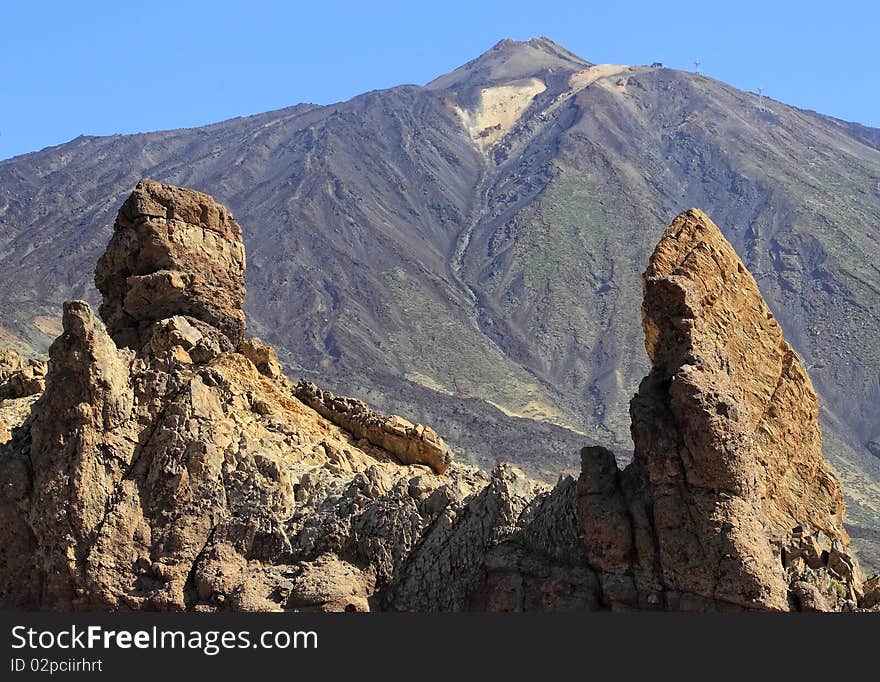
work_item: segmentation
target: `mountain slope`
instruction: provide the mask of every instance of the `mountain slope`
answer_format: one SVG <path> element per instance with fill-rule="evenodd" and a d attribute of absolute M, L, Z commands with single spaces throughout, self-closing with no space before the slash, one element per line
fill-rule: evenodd
<path fill-rule="evenodd" d="M 138 179 L 145 176 L 210 192 L 250 226 L 247 316 L 250 328 L 276 346 L 290 372 L 432 424 L 471 461 L 511 460 L 549 476 L 568 466 L 574 448 L 586 441 L 609 442 L 623 459 L 631 450 L 625 406 L 647 368 L 638 318 L 641 267 L 671 217 L 686 207 L 700 205 L 716 220 L 749 267 L 792 344 L 803 357 L 822 399 L 826 449 L 849 494 L 853 535 L 867 544 L 880 525 L 880 459 L 880 378 L 880 352 L 873 341 L 880 326 L 880 267 L 875 246 L 880 235 L 880 155 L 877 131 L 757 98 L 706 77 L 662 68 L 592 65 L 543 38 L 520 43 L 504 40 L 479 58 L 424 87 L 402 86 L 326 107 L 304 105 L 196 129 L 103 138 L 86 138 L 0 163 L 0 335 L 22 347 L 44 349 L 57 332 L 56 309 L 71 296 L 97 300 L 90 278 L 91 264 L 109 240 L 113 211 Z"/>

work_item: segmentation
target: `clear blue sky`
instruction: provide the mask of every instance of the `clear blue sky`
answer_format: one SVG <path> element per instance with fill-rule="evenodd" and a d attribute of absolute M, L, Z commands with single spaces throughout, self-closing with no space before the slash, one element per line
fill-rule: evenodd
<path fill-rule="evenodd" d="M 873 1 L 738 2 L 541 0 L 404 2 L 313 0 L 309 2 L 198 2 L 154 0 L 137 2 L 7 0 L 0 4 L 0 66 L 0 159 L 60 143 L 82 134 L 99 135 L 195 126 L 303 102 L 330 103 L 370 90 L 406 83 L 423 83 L 473 58 L 504 37 L 520 39 L 546 35 L 589 61 L 638 64 L 662 61 L 672 67 L 690 69 L 698 58 L 703 73 L 751 91 L 762 85 L 767 95 L 794 105 L 880 127 L 880 4 Z"/>

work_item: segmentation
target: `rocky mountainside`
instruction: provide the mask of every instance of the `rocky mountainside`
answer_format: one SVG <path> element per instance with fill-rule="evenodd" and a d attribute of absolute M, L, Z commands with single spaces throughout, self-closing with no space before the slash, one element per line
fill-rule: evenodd
<path fill-rule="evenodd" d="M 464 460 L 489 468 L 501 458 L 550 481 L 585 441 L 609 445 L 623 463 L 633 451 L 625 406 L 647 370 L 638 318 L 641 268 L 670 218 L 689 206 L 699 205 L 717 220 L 751 271 L 791 344 L 805 361 L 821 398 L 826 450 L 848 493 L 850 529 L 869 560 L 880 563 L 880 352 L 874 340 L 880 327 L 880 266 L 875 245 L 880 237 L 880 139 L 878 131 L 757 98 L 704 76 L 664 68 L 591 64 L 546 39 L 503 41 L 472 62 L 422 87 L 402 86 L 328 106 L 304 105 L 196 129 L 81 139 L 0 163 L 0 344 L 42 352 L 60 331 L 59 306 L 72 296 L 99 303 L 89 272 L 108 241 L 116 209 L 142 176 L 198 188 L 217 197 L 248 225 L 248 326 L 275 348 L 291 376 L 317 382 L 336 393 L 356 395 L 381 409 L 433 424 Z"/>
<path fill-rule="evenodd" d="M 607 609 L 829 611 L 880 609 L 878 579 L 866 580 L 850 550 L 841 486 L 822 458 L 817 398 L 809 379 L 740 259 L 712 222 L 700 211 L 685 212 L 667 229 L 645 272 L 643 317 L 646 347 L 653 367 L 631 404 L 635 459 L 621 472 L 610 449 L 585 447 L 578 481 L 564 475 L 553 489 L 505 463 L 489 474 L 454 461 L 453 453 L 431 428 L 377 413 L 358 400 L 337 397 L 305 381 L 296 386 L 284 376 L 274 350 L 246 334 L 243 312 L 245 258 L 240 228 L 228 210 L 201 193 L 144 180 L 124 204 L 96 270 L 103 324 L 84 300 L 64 304 L 61 333 L 51 345 L 47 372 L 10 355 L 8 376 L 44 377 L 3 401 L 27 405 L 0 450 L 0 602 L 4 608 L 164 610 L 494 611 Z"/>

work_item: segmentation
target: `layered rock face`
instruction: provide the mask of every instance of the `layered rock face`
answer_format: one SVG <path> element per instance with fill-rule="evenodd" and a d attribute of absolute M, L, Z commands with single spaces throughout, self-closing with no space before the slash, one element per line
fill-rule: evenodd
<path fill-rule="evenodd" d="M 584 448 L 580 478 L 563 477 L 554 488 L 528 479 L 518 469 L 500 464 L 490 475 L 460 464 L 431 428 L 377 413 L 359 401 L 286 379 L 273 349 L 243 335 L 244 256 L 239 228 L 227 210 L 200 193 L 142 181 L 120 211 L 113 237 L 95 275 L 104 297 L 101 323 L 84 301 L 65 303 L 62 335 L 52 344 L 43 394 L 19 398 L 10 439 L 0 450 L 0 605 L 17 608 L 195 610 L 584 610 L 640 608 L 678 610 L 839 610 L 880 607 L 880 585 L 864 581 L 844 530 L 841 488 L 822 460 L 816 394 L 747 271 L 712 222 L 697 210 L 682 214 L 665 233 L 645 273 L 644 328 L 652 369 L 631 404 L 635 458 L 622 472 L 606 448 Z M 12 359 L 8 372 L 22 372 L 25 363 Z"/>
<path fill-rule="evenodd" d="M 653 254 L 644 276 L 643 327 L 652 369 L 630 406 L 635 455 L 632 467 L 639 491 L 627 501 L 649 511 L 653 529 L 652 543 L 646 547 L 640 537 L 646 529 L 633 522 L 633 547 L 638 558 L 632 569 L 638 600 L 653 596 L 655 585 L 663 586 L 659 598 L 667 603 L 712 604 L 784 610 L 789 608 L 788 588 L 791 576 L 782 569 L 793 534 L 821 533 L 829 556 L 845 554 L 850 542 L 843 525 L 844 504 L 841 487 L 822 457 L 818 401 L 809 378 L 761 296 L 756 283 L 716 226 L 701 211 L 693 210 L 680 215 L 667 230 Z M 855 601 L 862 577 L 850 568 L 837 570 L 837 579 L 846 582 L 846 598 Z M 583 504 L 587 517 L 592 504 Z M 628 497 L 623 485 L 619 494 Z"/>
<path fill-rule="evenodd" d="M 209 334 L 222 350 L 238 349 L 244 337 L 245 323 L 243 310 L 245 258 L 241 229 L 227 209 L 205 194 L 143 179 L 122 207 L 114 225 L 114 234 L 96 269 L 95 283 L 103 298 L 100 312 L 110 335 L 118 345 L 140 349 L 155 332 L 156 322 L 178 315 Z"/>
<path fill-rule="evenodd" d="M 393 454 L 400 463 L 407 464 L 425 464 L 438 474 L 444 474 L 452 462 L 452 454 L 449 448 L 430 427 L 412 423 L 398 416 L 388 417 L 373 410 L 360 400 L 349 398 L 341 398 L 319 388 L 311 382 L 300 381 L 293 391 L 298 398 L 324 416 L 354 435 Z"/>

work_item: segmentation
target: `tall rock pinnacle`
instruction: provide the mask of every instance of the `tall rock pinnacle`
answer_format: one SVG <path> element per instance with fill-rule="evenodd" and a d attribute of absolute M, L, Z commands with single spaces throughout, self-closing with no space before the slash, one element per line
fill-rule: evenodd
<path fill-rule="evenodd" d="M 245 320 L 243 311 L 245 260 L 241 229 L 227 209 L 205 194 L 143 179 L 119 211 L 114 227 L 114 234 L 106 251 L 97 264 L 94 282 L 103 296 L 100 312 L 110 334 L 118 345 L 140 350 L 151 334 L 151 326 L 156 321 L 180 315 L 195 323 L 204 323 L 220 331 L 226 337 L 223 350 L 238 348 L 244 338 Z"/>
<path fill-rule="evenodd" d="M 822 459 L 817 397 L 799 359 L 786 341 L 752 278 L 718 228 L 699 210 L 679 214 L 663 235 L 644 274 L 643 326 L 652 369 L 631 402 L 634 460 L 621 471 L 612 452 L 600 446 L 583 448 L 580 479 L 561 479 L 553 491 L 535 494 L 513 472 L 504 472 L 469 503 L 467 516 L 418 544 L 393 590 L 397 606 L 413 610 L 470 608 L 513 611 L 527 610 L 830 611 L 878 608 L 880 580 L 864 581 L 843 526 L 844 504 L 840 484 Z M 480 531 L 510 529 L 473 564 L 473 548 Z"/>
<path fill-rule="evenodd" d="M 643 327 L 652 368 L 631 404 L 634 462 L 618 476 L 609 453 L 598 448 L 585 452 L 579 507 L 589 558 L 602 574 L 606 600 L 636 606 L 663 606 L 674 609 L 748 608 L 782 610 L 803 606 L 790 603 L 790 598 L 816 603 L 816 589 L 835 599 L 831 578 L 845 583 L 850 600 L 855 601 L 862 580 L 856 564 L 845 554 L 850 542 L 843 525 L 844 504 L 841 487 L 822 457 L 817 398 L 807 374 L 766 305 L 755 282 L 721 232 L 703 212 L 693 209 L 678 216 L 662 237 L 644 274 Z M 820 571 L 800 576 L 798 568 Z M 809 560 L 793 561 L 809 552 Z"/>
<path fill-rule="evenodd" d="M 63 331 L 50 348 L 44 391 L 27 418 L 18 419 L 0 447 L 0 605 L 30 608 L 184 610 L 366 610 L 399 569 L 413 543 L 436 522 L 448 504 L 457 504 L 488 481 L 480 471 L 453 467 L 451 451 L 432 429 L 371 411 L 362 403 L 334 396 L 310 385 L 309 405 L 297 398 L 271 347 L 244 337 L 244 253 L 240 229 L 225 208 L 199 192 L 142 180 L 120 210 L 113 235 L 94 277 L 103 296 L 102 323 L 84 300 L 64 303 Z M 9 356 L 10 371 L 24 372 L 22 359 Z"/>

